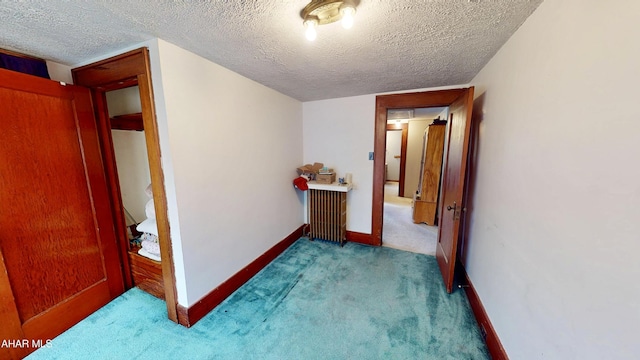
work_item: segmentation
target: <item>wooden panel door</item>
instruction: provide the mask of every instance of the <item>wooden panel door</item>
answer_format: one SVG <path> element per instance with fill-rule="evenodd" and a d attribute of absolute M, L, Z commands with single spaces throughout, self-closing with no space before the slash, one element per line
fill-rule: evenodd
<path fill-rule="evenodd" d="M 460 230 L 461 218 L 464 207 L 464 193 L 468 152 L 470 136 L 473 101 L 473 86 L 463 92 L 450 106 L 450 120 L 448 126 L 449 133 L 445 141 L 446 160 L 441 193 L 439 228 L 436 256 L 448 294 L 452 292 L 457 251 L 459 238 L 461 234 Z"/>
<path fill-rule="evenodd" d="M 0 339 L 20 340 L 28 346 L 0 348 L 0 358 L 19 358 L 34 350 L 99 308 L 124 291 L 123 279 L 117 249 L 113 223 L 89 89 L 73 86 L 65 86 L 53 81 L 0 69 L 0 314 L 2 318 L 0 328 Z"/>

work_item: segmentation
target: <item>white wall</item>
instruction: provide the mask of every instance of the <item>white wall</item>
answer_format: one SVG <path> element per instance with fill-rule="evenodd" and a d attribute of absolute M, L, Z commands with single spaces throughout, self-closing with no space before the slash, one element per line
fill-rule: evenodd
<path fill-rule="evenodd" d="M 388 130 L 386 133 L 386 145 L 385 162 L 387 169 L 386 180 L 393 180 L 398 181 L 400 174 L 400 157 L 396 158 L 396 156 L 401 156 L 402 140 L 402 130 Z"/>
<path fill-rule="evenodd" d="M 67 83 L 72 85 L 73 81 L 71 71 L 71 67 L 66 65 L 47 60 L 46 63 L 51 80 L 59 81 Z"/>
<path fill-rule="evenodd" d="M 471 217 L 465 263 L 468 273 L 511 359 L 636 359 L 640 353 L 640 260 L 640 239 L 638 227 L 640 216 L 640 110 L 637 106 L 640 50 L 640 3 L 632 1 L 546 0 L 473 80 L 483 119 L 480 124 L 475 183 L 472 187 Z"/>
<path fill-rule="evenodd" d="M 371 227 L 373 180 L 373 161 L 368 160 L 368 153 L 373 151 L 374 145 L 375 117 L 375 104 L 376 96 L 397 93 L 406 93 L 466 87 L 468 85 L 453 85 L 444 87 L 416 89 L 379 94 L 373 94 L 307 102 L 303 103 L 303 129 L 304 163 L 323 162 L 336 170 L 340 176 L 347 172 L 353 173 L 354 190 L 349 192 L 347 198 L 347 230 L 371 235 Z M 331 139 L 329 147 L 327 139 Z M 377 157 L 385 154 L 376 154 Z"/>
<path fill-rule="evenodd" d="M 145 192 L 146 187 L 150 184 L 150 172 L 144 131 L 112 130 L 112 136 L 121 194 L 124 207 L 138 223 L 146 219 L 145 206 L 149 199 Z M 111 117 L 119 115 L 136 113 L 141 112 L 141 107 L 138 86 L 106 92 L 108 112 Z"/>
<path fill-rule="evenodd" d="M 241 76 L 198 56 L 164 41 L 158 40 L 159 69 L 152 67 L 152 72 L 161 71 L 161 87 L 156 87 L 155 76 L 156 108 L 159 107 L 158 91 L 162 91 L 161 105 L 166 111 L 166 118 L 180 228 L 180 239 L 186 295 L 179 292 L 179 304 L 190 306 L 303 224 L 302 199 L 292 185 L 292 181 L 297 175 L 295 169 L 303 163 L 302 148 L 302 106 L 300 102 Z"/>
<path fill-rule="evenodd" d="M 145 134 L 141 131 L 117 130 L 112 130 L 112 137 L 123 204 L 125 208 L 131 215 L 138 224 L 146 219 L 145 206 L 149 199 L 145 192 L 146 187 L 151 183 L 148 158 L 147 154 Z"/>
<path fill-rule="evenodd" d="M 183 306 L 190 306 L 300 226 L 303 222 L 302 196 L 290 184 L 296 175 L 295 168 L 302 164 L 302 104 L 160 39 L 153 39 L 107 54 L 100 55 L 70 68 L 75 68 L 142 47 L 149 49 L 155 106 L 172 244 L 178 301 Z M 259 118 L 254 109 L 261 109 Z"/>
<path fill-rule="evenodd" d="M 427 127 L 433 120 L 419 119 L 409 120 L 408 127 L 408 134 L 405 173 L 405 189 L 403 196 L 412 199 L 418 188 L 421 166 L 423 146 L 424 132 Z"/>
<path fill-rule="evenodd" d="M 111 117 L 119 115 L 138 113 L 142 111 L 140 102 L 139 87 L 137 86 L 130 87 L 106 92 L 107 104 L 109 115 Z"/>
<path fill-rule="evenodd" d="M 371 211 L 372 195 L 373 161 L 368 160 L 368 153 L 373 151 L 374 135 L 375 95 L 360 96 L 308 102 L 303 103 L 303 129 L 304 163 L 322 162 L 326 165 L 334 168 L 337 172 L 338 177 L 342 177 L 345 173 L 351 173 L 354 189 L 347 194 L 347 230 L 369 234 L 371 233 Z"/>

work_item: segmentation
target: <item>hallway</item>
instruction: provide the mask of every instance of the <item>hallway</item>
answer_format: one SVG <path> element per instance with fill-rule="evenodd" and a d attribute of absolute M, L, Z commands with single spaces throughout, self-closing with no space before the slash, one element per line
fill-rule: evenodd
<path fill-rule="evenodd" d="M 383 246 L 418 253 L 430 255 L 435 255 L 437 241 L 438 227 L 424 224 L 414 224 L 412 218 L 412 199 L 397 196 L 399 183 L 395 182 L 386 182 L 384 190 L 383 236 L 382 238 Z"/>

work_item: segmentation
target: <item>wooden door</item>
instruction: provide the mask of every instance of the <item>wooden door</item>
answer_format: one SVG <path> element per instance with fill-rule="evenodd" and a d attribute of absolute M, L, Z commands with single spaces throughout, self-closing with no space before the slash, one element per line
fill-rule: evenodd
<path fill-rule="evenodd" d="M 124 291 L 113 223 L 89 89 L 73 86 L 65 86 L 53 81 L 0 69 L 0 312 L 1 318 L 0 339 L 20 340 L 23 346 L 0 347 L 0 358 L 19 358 L 34 350 L 99 308 Z"/>
<path fill-rule="evenodd" d="M 436 256 L 448 294 L 452 292 L 458 242 L 461 234 L 460 229 L 461 219 L 464 208 L 464 194 L 466 169 L 470 136 L 473 101 L 473 86 L 463 92 L 450 106 L 450 120 L 448 126 L 449 133 L 446 138 L 445 149 L 446 159 L 442 187 L 442 193 L 439 212 L 440 216 L 438 240 Z"/>

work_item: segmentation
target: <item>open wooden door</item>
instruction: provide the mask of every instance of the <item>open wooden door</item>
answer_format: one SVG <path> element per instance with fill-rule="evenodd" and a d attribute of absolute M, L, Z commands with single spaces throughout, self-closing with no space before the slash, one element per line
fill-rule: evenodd
<path fill-rule="evenodd" d="M 463 92 L 450 106 L 450 120 L 448 126 L 449 133 L 446 137 L 445 152 L 445 163 L 439 212 L 440 218 L 438 240 L 436 256 L 448 294 L 452 292 L 458 243 L 461 232 L 460 228 L 462 213 L 465 209 L 464 196 L 467 160 L 471 129 L 471 120 L 474 88 L 472 87 Z"/>
<path fill-rule="evenodd" d="M 64 86 L 56 82 L 5 70 L 0 71 L 0 186 L 0 339 L 13 341 L 0 348 L 0 359 L 20 358 L 31 352 L 98 309 L 124 291 L 124 286 L 93 109 L 90 90 L 75 86 Z"/>

